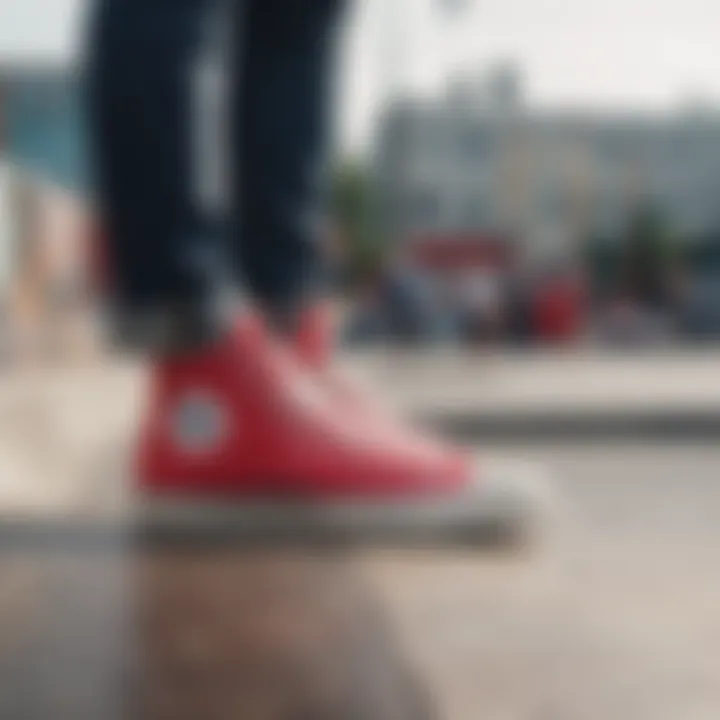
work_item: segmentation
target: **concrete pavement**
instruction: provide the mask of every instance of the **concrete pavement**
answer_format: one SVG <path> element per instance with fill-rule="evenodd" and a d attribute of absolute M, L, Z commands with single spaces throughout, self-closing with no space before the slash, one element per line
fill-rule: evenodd
<path fill-rule="evenodd" d="M 361 556 L 362 586 L 377 592 L 393 616 L 393 633 L 427 679 L 443 720 L 716 720 L 720 713 L 720 656 L 716 646 L 720 631 L 720 542 L 720 485 L 717 481 L 720 452 L 715 445 L 686 444 L 593 446 L 518 446 L 507 449 L 514 455 L 536 457 L 552 466 L 574 517 L 544 554 L 530 558 L 480 556 L 469 553 L 371 553 Z M 86 717 L 62 712 L 63 703 L 78 702 L 88 690 L 112 702 L 119 687 L 114 664 L 127 651 L 151 653 L 158 642 L 147 624 L 135 624 L 137 582 L 144 560 L 130 545 L 123 554 L 3 553 L 0 559 L 0 648 L 12 662 L 0 665 L 0 687 L 27 688 L 31 698 L 50 706 L 63 717 Z M 204 595 L 205 614 L 236 613 L 238 605 L 226 588 L 236 578 L 250 577 L 246 558 L 223 554 L 205 559 L 202 567 L 219 576 Z M 326 605 L 316 596 L 305 594 L 299 622 L 319 617 L 324 628 Z M 298 625 L 293 612 L 269 625 L 273 637 Z M 213 652 L 206 662 L 221 663 L 212 677 L 226 677 L 232 666 Z M 167 600 L 157 603 L 169 618 L 179 618 L 174 605 Z M 17 713 L 4 715 L 2 702 L 13 695 L 0 693 L 0 718 L 31 717 Z M 342 608 L 353 607 L 355 589 L 339 585 L 349 596 Z M 206 586 L 191 573 L 183 582 L 201 590 Z M 153 572 L 146 582 L 162 586 L 162 577 Z M 191 644 L 206 659 L 208 644 Z M 177 579 L 165 591 L 177 600 Z M 323 644 L 333 663 L 340 655 Z M 254 563 L 267 568 L 268 558 L 261 555 Z M 340 558 L 352 572 L 354 558 Z M 265 606 L 270 595 L 254 593 Z M 285 584 L 275 585 L 275 593 L 284 593 Z M 90 717 L 116 717 L 107 711 Z M 300 625 L 297 638 L 308 637 Z"/>
<path fill-rule="evenodd" d="M 558 542 L 533 563 L 449 553 L 368 554 L 363 568 L 392 610 L 405 643 L 427 675 L 447 720 L 608 720 L 715 720 L 720 714 L 719 621 L 720 455 L 715 442 L 659 442 L 516 446 L 507 449 L 511 454 L 547 462 L 572 513 L 572 521 L 558 533 Z M 715 352 L 638 358 L 574 356 L 516 357 L 357 358 L 350 363 L 377 379 L 385 392 L 416 413 L 482 407 L 518 418 L 527 406 L 548 414 L 554 407 L 586 412 L 637 407 L 654 412 L 712 412 L 720 402 Z M 15 510 L 41 507 L 63 513 L 87 510 L 96 491 L 114 483 L 142 393 L 135 368 L 97 366 L 91 369 L 34 374 L 0 380 L 0 503 Z M 0 594 L 0 629 L 7 644 L 18 633 L 31 633 L 33 601 L 53 596 L 28 583 L 28 558 L 6 552 L 2 568 L 3 588 L 15 587 Z M 102 598 L 91 602 L 100 613 L 94 621 L 108 627 L 107 615 L 123 608 Z M 77 635 L 68 632 L 56 641 L 57 658 L 76 643 Z M 123 579 L 127 564 L 117 555 L 108 585 Z M 71 583 L 64 572 L 60 575 L 72 601 Z M 70 627 L 59 613 L 56 626 Z M 84 612 L 69 615 L 86 623 Z M 46 664 L 51 677 L 59 664 Z"/>
<path fill-rule="evenodd" d="M 534 445 L 507 447 L 509 454 L 536 457 L 553 469 L 559 488 L 573 514 L 572 522 L 558 534 L 557 543 L 531 562 L 500 558 L 488 561 L 471 555 L 431 554 L 366 558 L 368 571 L 382 589 L 412 654 L 429 677 L 447 720 L 714 720 L 720 716 L 720 654 L 716 645 L 720 632 L 720 521 L 720 452 L 715 444 L 674 443 L 605 445 L 577 443 L 571 447 Z"/>

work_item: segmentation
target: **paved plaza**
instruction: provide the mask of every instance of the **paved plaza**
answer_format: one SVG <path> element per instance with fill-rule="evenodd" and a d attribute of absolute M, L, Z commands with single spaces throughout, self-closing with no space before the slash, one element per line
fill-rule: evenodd
<path fill-rule="evenodd" d="M 560 436 L 533 443 L 490 443 L 488 439 L 477 439 L 479 452 L 486 446 L 542 462 L 553 474 L 566 511 L 538 552 L 503 556 L 447 552 L 374 552 L 347 559 L 389 610 L 401 645 L 426 677 L 445 718 L 452 720 L 715 720 L 720 714 L 720 502 L 720 444 L 705 440 L 669 439 L 566 441 Z M 123 478 L 123 449 L 139 406 L 140 387 L 132 369 L 95 370 L 5 384 L 0 398 L 1 494 L 4 509 L 40 512 L 50 504 L 60 513 L 91 507 L 95 491 L 110 478 Z M 0 646 L 31 630 L 33 605 L 49 595 L 40 591 L 21 554 L 2 558 L 4 591 L 0 594 Z M 661 378 L 660 371 L 645 368 L 645 381 L 654 374 L 667 402 L 686 378 L 685 406 L 714 408 L 711 358 L 697 362 L 695 374 L 678 369 Z M 49 657 L 60 658 L 77 637 L 59 633 Z M 641 369 L 629 362 L 624 370 L 627 394 L 640 394 L 630 377 L 641 378 Z M 499 365 L 476 383 L 497 387 L 508 372 Z M 386 384 L 400 401 L 412 406 L 407 388 L 399 381 Z M 378 378 L 404 374 L 385 364 L 371 371 Z M 71 591 L 55 609 L 78 608 Z M 411 368 L 416 375 L 438 373 L 432 364 Z M 599 403 L 603 393 L 589 385 L 587 392 Z M 546 377 L 571 377 L 548 366 Z M 423 398 L 436 391 L 427 383 L 421 383 Z M 57 626 L 72 627 L 71 618 L 60 617 Z M 135 562 L 131 553 L 115 569 Z M 676 358 L 664 370 L 680 367 Z M 118 570 L 111 584 L 125 575 Z"/>

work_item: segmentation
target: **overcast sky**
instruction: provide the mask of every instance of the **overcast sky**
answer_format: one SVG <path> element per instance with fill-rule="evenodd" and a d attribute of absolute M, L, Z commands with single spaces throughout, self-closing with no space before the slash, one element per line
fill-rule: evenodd
<path fill-rule="evenodd" d="M 441 86 L 445 76 L 459 69 L 476 73 L 496 60 L 515 60 L 524 68 L 529 93 L 533 101 L 544 104 L 662 107 L 691 98 L 720 100 L 720 1 L 708 0 L 466 0 L 468 10 L 454 19 L 437 11 L 438 0 L 355 0 L 342 66 L 343 101 L 341 106 L 340 130 L 346 144 L 359 145 L 367 136 L 373 110 L 389 88 L 400 84 L 427 90 Z M 86 0 L 0 0 L 0 57 L 42 55 L 61 58 L 70 55 L 79 35 L 77 29 Z"/>

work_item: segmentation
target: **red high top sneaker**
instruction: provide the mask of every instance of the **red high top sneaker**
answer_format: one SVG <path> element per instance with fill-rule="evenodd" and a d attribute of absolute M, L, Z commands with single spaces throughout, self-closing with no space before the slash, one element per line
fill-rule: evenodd
<path fill-rule="evenodd" d="M 526 494 L 514 499 L 508 485 L 488 480 L 478 483 L 471 458 L 376 428 L 359 415 L 349 412 L 292 355 L 266 335 L 261 324 L 245 314 L 221 343 L 192 355 L 161 360 L 154 369 L 150 410 L 140 443 L 138 467 L 140 491 L 156 500 L 155 506 L 178 507 L 181 498 L 190 498 L 193 512 L 208 502 L 245 532 L 324 533 L 338 537 L 421 536 L 486 537 L 487 532 L 527 530 L 528 510 L 536 510 Z M 210 523 L 216 523 L 217 514 L 210 514 Z"/>
<path fill-rule="evenodd" d="M 336 340 L 335 320 L 332 309 L 329 303 L 318 302 L 300 314 L 297 330 L 294 340 L 294 349 L 301 362 L 319 374 L 321 382 L 349 412 L 357 413 L 369 423 L 381 425 L 384 430 L 410 436 L 417 437 L 417 433 L 398 417 L 355 378 L 333 365 L 332 361 Z M 429 439 L 423 441 L 438 444 Z"/>
<path fill-rule="evenodd" d="M 427 433 L 413 426 L 386 406 L 355 378 L 333 365 L 332 360 L 336 343 L 336 323 L 331 303 L 319 302 L 305 310 L 300 316 L 294 343 L 296 353 L 301 362 L 316 373 L 320 381 L 346 410 L 382 432 L 391 434 L 404 444 L 418 443 L 438 454 L 455 454 L 459 451 L 438 438 L 429 437 Z M 550 491 L 547 481 L 535 465 L 484 455 L 475 461 L 476 496 L 484 499 L 488 516 L 506 517 L 508 513 L 535 526 L 541 514 L 546 514 L 550 507 Z"/>

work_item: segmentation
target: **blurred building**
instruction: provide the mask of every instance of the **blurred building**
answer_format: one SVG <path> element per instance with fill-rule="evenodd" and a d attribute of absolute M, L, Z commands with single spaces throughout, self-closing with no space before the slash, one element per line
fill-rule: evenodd
<path fill-rule="evenodd" d="M 59 329 L 67 317 L 83 304 L 88 281 L 86 269 L 90 232 L 87 206 L 82 199 L 82 190 L 87 186 L 79 81 L 66 64 L 28 59 L 0 62 L 0 296 L 3 312 L 3 335 L 10 333 L 24 343 L 49 340 L 49 328 Z"/>
<path fill-rule="evenodd" d="M 465 78 L 450 85 L 442 96 L 434 99 L 401 99 L 389 107 L 380 125 L 373 162 L 382 221 L 392 236 L 410 242 L 459 242 L 480 245 L 510 243 L 520 256 L 545 263 L 573 259 L 583 239 L 598 237 L 612 240 L 622 234 L 632 213 L 642 206 L 655 206 L 676 233 L 690 240 L 720 233 L 720 111 L 681 111 L 666 114 L 548 110 L 533 108 L 525 99 L 520 71 L 506 64 L 478 80 Z"/>
<path fill-rule="evenodd" d="M 56 189 L 63 188 L 76 191 L 84 187 L 86 182 L 85 171 L 83 131 L 81 116 L 80 87 L 76 76 L 66 64 L 29 58 L 21 60 L 14 58 L 0 63 L 0 157 L 4 170 L 4 182 L 0 182 L 0 203 L 1 211 L 0 255 L 4 260 L 6 281 L 9 275 L 8 265 L 21 263 L 44 244 L 52 247 L 52 253 L 57 254 L 58 232 L 46 241 L 39 229 L 45 222 L 44 207 L 53 218 L 57 212 L 48 208 L 70 203 L 75 213 L 78 203 Z"/>
<path fill-rule="evenodd" d="M 14 61 L 0 64 L 0 152 L 27 172 L 45 181 L 62 186 L 76 188 L 85 186 L 84 135 L 80 97 L 81 89 L 76 74 L 63 64 Z"/>

